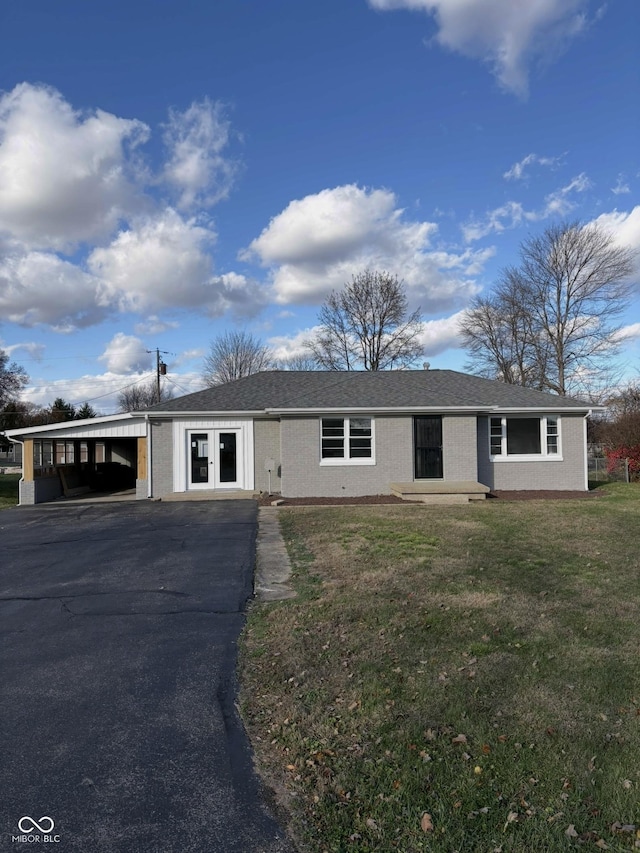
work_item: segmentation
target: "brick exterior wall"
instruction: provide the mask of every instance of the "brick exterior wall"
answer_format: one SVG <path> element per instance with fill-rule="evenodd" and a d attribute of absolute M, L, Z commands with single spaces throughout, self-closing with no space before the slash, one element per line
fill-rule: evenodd
<path fill-rule="evenodd" d="M 478 474 L 477 436 L 477 419 L 475 415 L 468 416 L 443 416 L 443 480 L 448 481 L 476 481 Z"/>
<path fill-rule="evenodd" d="M 267 420 L 257 419 L 254 422 L 254 456 L 255 490 L 268 492 L 269 484 L 269 476 L 265 466 L 265 460 L 272 459 L 276 461 L 276 470 L 271 472 L 271 491 L 275 493 L 281 493 L 281 461 L 280 424 L 279 418 Z"/>
<path fill-rule="evenodd" d="M 492 462 L 490 458 L 489 441 L 489 420 L 486 416 L 478 418 L 477 442 L 478 452 L 478 480 L 492 489 L 501 490 L 585 490 L 585 468 L 584 419 L 582 415 L 564 415 L 560 415 L 561 431 L 562 461 Z"/>
<path fill-rule="evenodd" d="M 172 421 L 151 421 L 151 462 L 152 484 L 152 497 L 157 498 L 173 493 L 173 426 Z"/>
<path fill-rule="evenodd" d="M 305 497 L 310 496 L 329 497 L 390 494 L 390 482 L 413 480 L 413 455 L 412 418 L 404 416 L 392 417 L 375 417 L 375 465 L 320 466 L 320 418 L 283 418 L 281 424 L 283 457 L 282 466 L 282 494 L 288 497 Z"/>
<path fill-rule="evenodd" d="M 147 499 L 148 495 L 148 479 L 136 479 L 136 499 L 138 500 Z"/>

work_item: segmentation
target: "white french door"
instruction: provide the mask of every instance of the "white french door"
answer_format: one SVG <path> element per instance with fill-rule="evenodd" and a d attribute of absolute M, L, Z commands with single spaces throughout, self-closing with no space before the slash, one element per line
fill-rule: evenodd
<path fill-rule="evenodd" d="M 188 443 L 189 447 L 187 473 L 188 489 L 215 489 L 240 488 L 243 479 L 240 429 L 212 429 L 188 431 Z"/>

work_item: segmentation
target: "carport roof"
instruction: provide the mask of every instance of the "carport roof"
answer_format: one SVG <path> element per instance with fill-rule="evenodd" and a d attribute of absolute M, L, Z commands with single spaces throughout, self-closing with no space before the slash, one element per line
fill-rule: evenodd
<path fill-rule="evenodd" d="M 139 413 L 125 413 L 97 418 L 68 421 L 25 428 L 18 428 L 7 430 L 3 433 L 9 438 L 18 439 L 24 436 L 65 438 L 98 438 L 102 435 L 116 435 L 120 437 L 135 437 L 146 433 L 145 417 Z"/>

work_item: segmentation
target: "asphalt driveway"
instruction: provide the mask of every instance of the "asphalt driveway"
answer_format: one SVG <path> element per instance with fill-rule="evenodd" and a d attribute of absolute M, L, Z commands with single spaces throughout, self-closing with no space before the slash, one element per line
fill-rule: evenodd
<path fill-rule="evenodd" d="M 0 512 L 0 635 L 2 639 L 0 729 L 1 848 L 92 852 L 271 853 L 291 850 L 264 802 L 234 703 L 236 643 L 244 621 L 243 610 L 252 590 L 257 514 L 253 500 L 185 503 L 136 503 L 18 508 Z"/>

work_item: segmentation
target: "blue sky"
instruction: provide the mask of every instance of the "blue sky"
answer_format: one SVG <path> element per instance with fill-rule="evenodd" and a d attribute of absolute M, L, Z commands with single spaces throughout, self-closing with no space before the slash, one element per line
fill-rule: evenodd
<path fill-rule="evenodd" d="M 228 329 L 245 328 L 285 355 L 298 352 L 326 295 L 367 266 L 387 270 L 404 279 L 411 305 L 423 309 L 425 357 L 435 367 L 462 369 L 467 358 L 457 342 L 457 321 L 474 294 L 488 291 L 501 268 L 516 261 L 519 242 L 558 219 L 599 220 L 621 245 L 640 249 L 639 76 L 640 4 L 630 0 L 606 3 L 581 0 L 512 0 L 259 0 L 87 2 L 24 0 L 0 6 L 0 343 L 31 375 L 27 398 L 44 405 L 58 396 L 111 413 L 119 389 L 154 373 L 154 357 L 145 351 L 161 348 L 177 392 L 199 389 L 202 360 L 213 337 Z M 640 368 L 640 292 L 624 318 L 623 370 L 633 379 Z"/>

